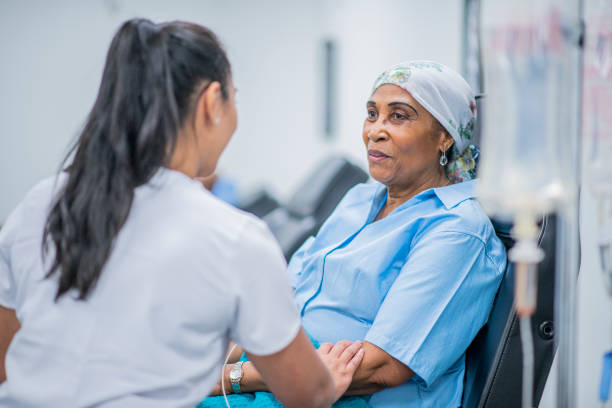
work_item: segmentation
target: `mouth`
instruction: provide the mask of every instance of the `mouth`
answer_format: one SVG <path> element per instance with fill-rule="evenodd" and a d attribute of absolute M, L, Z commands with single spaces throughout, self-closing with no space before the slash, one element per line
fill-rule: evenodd
<path fill-rule="evenodd" d="M 378 150 L 370 149 L 368 149 L 368 159 L 373 162 L 379 162 L 384 160 L 390 157 L 390 156 Z"/>

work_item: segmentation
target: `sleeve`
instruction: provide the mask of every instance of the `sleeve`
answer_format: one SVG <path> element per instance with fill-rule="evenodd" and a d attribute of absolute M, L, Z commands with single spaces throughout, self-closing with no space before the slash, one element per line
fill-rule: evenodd
<path fill-rule="evenodd" d="M 291 280 L 291 285 L 293 289 L 295 289 L 299 280 L 300 275 L 302 274 L 303 268 L 302 269 L 305 254 L 312 245 L 315 240 L 314 236 L 310 236 L 292 256 L 289 263 L 288 268 L 288 273 Z"/>
<path fill-rule="evenodd" d="M 410 252 L 408 258 L 386 296 L 365 339 L 381 348 L 395 358 L 407 365 L 429 387 L 460 358 L 488 317 L 492 303 L 500 282 L 502 274 L 487 255 L 485 244 L 477 237 L 462 232 L 437 232 L 428 234 L 419 239 Z"/>
<path fill-rule="evenodd" d="M 11 309 L 15 309 L 16 305 L 16 290 L 14 273 L 11 268 L 11 264 L 10 255 L 12 247 L 22 216 L 22 211 L 23 204 L 20 204 L 8 217 L 4 225 L 0 227 L 0 306 Z"/>
<path fill-rule="evenodd" d="M 257 355 L 268 355 L 280 351 L 293 341 L 302 325 L 294 301 L 283 255 L 274 238 L 263 222 L 252 220 L 245 226 L 240 239 L 240 250 L 231 268 L 236 274 L 235 288 L 237 292 L 237 306 L 233 323 L 230 329 L 230 337 L 247 351 Z"/>

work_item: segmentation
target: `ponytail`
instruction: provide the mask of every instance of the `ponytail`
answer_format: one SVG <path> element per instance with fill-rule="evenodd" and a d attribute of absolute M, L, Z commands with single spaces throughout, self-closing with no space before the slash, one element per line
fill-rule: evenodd
<path fill-rule="evenodd" d="M 98 95 L 80 136 L 63 163 L 74 153 L 73 161 L 65 168 L 69 176 L 52 207 L 46 222 L 43 234 L 43 257 L 55 250 L 47 277 L 60 273 L 56 300 L 73 288 L 79 292 L 79 299 L 85 299 L 97 282 L 110 255 L 117 235 L 127 219 L 132 204 L 135 188 L 146 183 L 160 167 L 167 165 L 176 144 L 177 134 L 193 107 L 192 99 L 203 82 L 220 81 L 223 97 L 228 98 L 227 84 L 231 74 L 228 60 L 215 35 L 204 27 L 184 22 L 175 22 L 158 25 L 143 19 L 133 19 L 124 23 L 112 40 L 107 57 Z"/>

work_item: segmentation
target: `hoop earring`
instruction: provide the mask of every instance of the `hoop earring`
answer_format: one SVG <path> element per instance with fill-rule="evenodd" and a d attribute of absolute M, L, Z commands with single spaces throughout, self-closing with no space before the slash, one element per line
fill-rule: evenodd
<path fill-rule="evenodd" d="M 448 159 L 446 155 L 446 151 L 443 151 L 442 156 L 441 154 L 439 162 L 441 166 L 446 166 L 448 162 Z"/>

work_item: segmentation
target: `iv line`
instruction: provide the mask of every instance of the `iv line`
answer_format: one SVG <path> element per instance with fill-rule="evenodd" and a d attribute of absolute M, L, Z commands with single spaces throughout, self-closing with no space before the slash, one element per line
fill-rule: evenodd
<path fill-rule="evenodd" d="M 223 365 L 221 369 L 221 386 L 223 395 L 227 408 L 231 408 L 229 402 L 227 398 L 225 389 L 224 384 L 225 367 L 228 363 L 230 357 L 233 352 L 236 348 L 238 344 L 234 344 L 234 346 L 232 347 L 228 353 Z"/>

